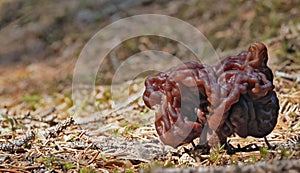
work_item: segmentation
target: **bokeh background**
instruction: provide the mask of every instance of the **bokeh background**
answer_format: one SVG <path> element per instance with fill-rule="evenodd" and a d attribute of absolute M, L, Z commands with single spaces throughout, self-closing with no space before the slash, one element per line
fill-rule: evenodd
<path fill-rule="evenodd" d="M 26 90 L 26 92 L 49 91 L 65 88 L 58 85 L 70 85 L 74 66 L 82 48 L 95 33 L 107 25 L 122 18 L 139 14 L 149 13 L 169 15 L 183 20 L 198 28 L 209 40 L 222 58 L 235 54 L 241 50 L 245 49 L 254 41 L 267 42 L 271 56 L 270 65 L 283 62 L 288 57 L 286 53 L 299 55 L 299 39 L 298 35 L 300 26 L 300 4 L 297 0 L 285 1 L 262 1 L 219 0 L 208 1 L 192 0 L 188 1 L 172 0 L 83 0 L 69 1 L 65 0 L 59 1 L 46 0 L 42 1 L 36 0 L 1 0 L 0 5 L 0 69 L 1 73 L 0 90 L 1 95 L 16 93 Z M 108 58 L 107 78 L 112 78 L 117 63 L 138 52 L 149 49 L 163 50 L 175 55 L 185 56 L 175 43 L 169 40 L 153 37 L 132 39 L 121 45 L 112 53 L 113 58 Z"/>

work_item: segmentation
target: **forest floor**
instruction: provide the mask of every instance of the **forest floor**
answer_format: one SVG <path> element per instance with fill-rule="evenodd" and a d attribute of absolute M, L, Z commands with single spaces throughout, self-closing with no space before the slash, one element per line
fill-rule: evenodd
<path fill-rule="evenodd" d="M 139 2 L 127 0 L 123 1 L 77 1 L 1 0 L 0 5 L 0 149 L 0 172 L 111 172 L 116 171 L 125 172 L 150 171 L 157 172 L 168 171 L 179 172 L 185 169 L 196 172 L 300 172 L 300 26 L 300 3 L 296 1 L 266 1 L 262 2 L 250 1 L 209 1 L 193 0 L 186 2 L 178 0 L 151 1 L 145 0 Z M 121 18 L 143 13 L 155 13 L 173 16 L 189 23 L 197 28 L 206 36 L 221 58 L 236 54 L 248 47 L 253 41 L 263 41 L 267 46 L 270 59 L 268 63 L 274 74 L 274 83 L 280 106 L 278 122 L 274 130 L 266 137 L 272 145 L 277 147 L 273 150 L 268 150 L 263 138 L 241 138 L 237 136 L 230 137 L 230 143 L 235 146 L 241 145 L 256 144 L 260 147 L 260 151 L 241 152 L 229 156 L 221 145 L 212 149 L 209 154 L 202 154 L 190 145 L 182 146 L 176 149 L 164 145 L 160 142 L 154 127 L 154 112 L 145 107 L 140 94 L 144 91 L 143 77 L 132 79 L 118 85 L 121 92 L 129 89 L 128 97 L 117 100 L 112 97 L 109 83 L 117 69 L 114 64 L 120 64 L 133 54 L 146 50 L 161 50 L 169 52 L 173 55 L 186 56 L 191 55 L 177 43 L 164 38 L 152 37 L 139 37 L 126 41 L 114 49 L 108 56 L 105 67 L 97 80 L 94 90 L 90 93 L 81 92 L 83 109 L 78 116 L 72 94 L 73 71 L 80 53 L 86 43 L 100 29 Z M 118 102 L 125 103 L 120 107 L 113 106 Z M 78 121 L 79 116 L 84 118 Z"/>

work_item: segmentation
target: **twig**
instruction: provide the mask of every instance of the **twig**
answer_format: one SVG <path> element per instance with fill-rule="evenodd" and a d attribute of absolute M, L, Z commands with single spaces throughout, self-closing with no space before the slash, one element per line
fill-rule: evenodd
<path fill-rule="evenodd" d="M 15 170 L 11 169 L 7 169 L 3 168 L 2 170 L 0 167 L 0 172 L 4 172 L 17 173 L 22 173 L 22 171 Z"/>
<path fill-rule="evenodd" d="M 300 82 L 300 74 L 289 74 L 284 72 L 276 71 L 275 72 L 275 76 L 280 77 L 291 80 L 295 80 L 296 82 Z"/>
<path fill-rule="evenodd" d="M 51 107 L 51 108 L 41 115 L 40 114 L 40 118 L 41 116 L 42 118 L 47 116 L 56 111 L 56 108 L 55 107 Z"/>
<path fill-rule="evenodd" d="M 30 111 L 26 116 L 30 118 L 30 119 L 35 121 L 42 122 L 52 125 L 57 124 L 54 121 L 55 118 L 57 118 L 57 115 L 54 115 L 46 120 L 45 117 L 49 116 L 50 115 L 57 110 L 56 109 L 56 108 L 54 107 L 52 107 L 45 112 L 40 115 L 36 116 L 31 115 Z"/>
<path fill-rule="evenodd" d="M 57 125 L 56 126 L 54 130 L 47 132 L 49 133 L 45 135 L 47 139 L 49 136 L 50 138 L 54 138 L 60 134 L 58 133 L 60 133 L 68 127 L 70 126 L 74 123 L 74 119 L 71 117 L 67 119 L 61 123 Z"/>
<path fill-rule="evenodd" d="M 97 151 L 96 153 L 90 161 L 88 161 L 89 166 L 97 157 L 99 155 L 100 151 Z"/>
<path fill-rule="evenodd" d="M 0 150 L 7 151 L 13 151 L 15 147 L 20 147 L 25 144 L 31 140 L 35 138 L 35 133 L 32 131 L 30 131 L 23 136 L 21 138 L 17 140 L 13 140 L 13 141 L 9 143 L 5 143 L 0 146 Z"/>
<path fill-rule="evenodd" d="M 44 166 L 42 165 L 34 165 L 30 166 L 27 166 L 23 169 L 29 170 L 38 169 L 44 168 Z"/>

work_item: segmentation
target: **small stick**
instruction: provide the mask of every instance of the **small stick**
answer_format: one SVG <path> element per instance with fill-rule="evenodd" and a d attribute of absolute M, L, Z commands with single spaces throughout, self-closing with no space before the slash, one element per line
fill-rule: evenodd
<path fill-rule="evenodd" d="M 23 173 L 21 171 L 10 169 L 0 168 L 0 172 L 4 172 L 17 173 Z"/>
<path fill-rule="evenodd" d="M 74 123 L 74 119 L 71 117 L 67 119 L 61 123 L 57 125 L 56 126 L 54 130 L 47 133 L 49 134 L 45 135 L 48 137 L 52 137 L 53 138 L 59 135 L 59 133 L 60 133 L 65 129 L 70 126 Z"/>
<path fill-rule="evenodd" d="M 42 118 L 47 116 L 56 111 L 56 108 L 55 107 L 51 107 L 51 108 L 41 115 L 40 114 L 40 118 L 41 116 Z"/>
<path fill-rule="evenodd" d="M 35 138 L 35 133 L 32 131 L 30 131 L 27 133 L 19 139 L 17 140 L 13 140 L 13 141 L 9 143 L 5 143 L 1 145 L 0 146 L 0 150 L 7 151 L 13 151 L 15 147 L 20 147 L 25 144 L 29 142 L 31 140 Z"/>
<path fill-rule="evenodd" d="M 90 161 L 88 161 L 89 166 L 97 157 L 99 155 L 100 151 L 97 151 L 97 152 Z"/>
<path fill-rule="evenodd" d="M 284 72 L 276 71 L 275 72 L 275 76 L 281 77 L 287 79 L 291 80 L 295 80 L 296 82 L 300 82 L 300 74 L 289 74 Z"/>
<path fill-rule="evenodd" d="M 272 150 L 275 149 L 276 146 L 272 146 L 268 141 L 266 137 L 264 137 L 265 142 L 267 145 L 269 150 L 270 149 Z"/>

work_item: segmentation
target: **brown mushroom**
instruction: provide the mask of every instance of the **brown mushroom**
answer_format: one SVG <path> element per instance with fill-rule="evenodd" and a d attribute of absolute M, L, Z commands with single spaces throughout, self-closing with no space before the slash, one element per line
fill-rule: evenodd
<path fill-rule="evenodd" d="M 231 56 L 226 58 L 218 64 L 212 67 L 194 62 L 187 62 L 153 76 L 149 76 L 145 82 L 146 89 L 143 96 L 144 101 L 147 106 L 152 109 L 156 109 L 156 117 L 155 126 L 158 134 L 163 143 L 175 147 L 187 143 L 200 136 L 206 123 L 210 129 L 214 130 L 222 144 L 226 141 L 227 137 L 235 133 L 244 138 L 248 136 L 259 137 L 264 137 L 270 133 L 274 128 L 277 122 L 279 106 L 276 94 L 273 90 L 273 75 L 271 70 L 267 65 L 268 58 L 266 45 L 258 42 L 251 45 L 247 51 L 242 52 L 236 56 Z"/>

